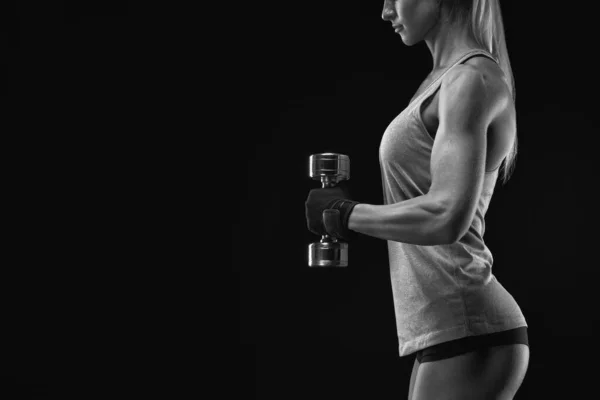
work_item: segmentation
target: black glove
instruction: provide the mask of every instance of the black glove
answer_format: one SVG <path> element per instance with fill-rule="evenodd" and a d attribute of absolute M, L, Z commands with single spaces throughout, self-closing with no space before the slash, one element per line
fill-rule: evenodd
<path fill-rule="evenodd" d="M 312 189 L 309 193 L 308 197 L 305 203 L 305 211 L 308 229 L 313 233 L 319 235 L 329 234 L 331 236 L 348 241 L 353 239 L 357 233 L 348 229 L 348 223 L 349 217 L 355 205 L 360 203 L 351 199 L 344 181 L 342 181 L 336 186 L 332 187 Z M 326 212 L 324 215 L 324 210 L 333 210 Z"/>

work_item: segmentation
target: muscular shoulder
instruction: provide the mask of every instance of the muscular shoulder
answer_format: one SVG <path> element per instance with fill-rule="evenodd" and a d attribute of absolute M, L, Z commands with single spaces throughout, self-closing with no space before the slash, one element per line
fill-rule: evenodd
<path fill-rule="evenodd" d="M 499 90 L 506 89 L 505 92 L 510 92 L 508 85 L 508 81 L 503 71 L 497 63 L 486 57 L 473 57 L 466 61 L 462 66 L 469 66 L 478 71 L 483 75 L 487 82 L 494 85 Z"/>
<path fill-rule="evenodd" d="M 510 99 L 510 95 L 504 82 L 501 75 L 491 69 L 487 66 L 467 64 L 462 64 L 454 67 L 444 78 L 441 85 L 440 96 L 440 105 L 458 102 L 462 103 L 464 107 L 468 107 L 486 114 L 492 117 L 507 106 Z"/>

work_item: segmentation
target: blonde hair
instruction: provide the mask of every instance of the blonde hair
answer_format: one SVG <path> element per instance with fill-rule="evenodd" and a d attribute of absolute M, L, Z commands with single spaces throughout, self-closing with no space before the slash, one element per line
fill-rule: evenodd
<path fill-rule="evenodd" d="M 447 8 L 450 21 L 467 24 L 478 44 L 484 48 L 495 57 L 498 62 L 508 81 L 509 88 L 513 99 L 513 102 L 516 106 L 516 89 L 512 70 L 507 49 L 501 9 L 499 0 L 442 0 L 443 5 Z M 517 154 L 518 146 L 517 136 L 515 136 L 513 147 L 503 162 L 503 185 L 507 182 L 514 169 Z"/>

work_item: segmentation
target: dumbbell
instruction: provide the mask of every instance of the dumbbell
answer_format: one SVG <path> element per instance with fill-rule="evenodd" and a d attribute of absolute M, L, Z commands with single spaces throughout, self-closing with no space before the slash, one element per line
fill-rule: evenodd
<path fill-rule="evenodd" d="M 350 165 L 349 156 L 335 153 L 320 153 L 309 156 L 309 175 L 312 179 L 321 181 L 323 188 L 328 187 L 333 187 L 341 181 L 350 179 Z M 329 236 L 327 233 L 321 236 L 321 240 L 310 244 L 308 248 L 308 263 L 309 267 L 346 267 L 348 264 L 348 244 L 336 238 Z"/>

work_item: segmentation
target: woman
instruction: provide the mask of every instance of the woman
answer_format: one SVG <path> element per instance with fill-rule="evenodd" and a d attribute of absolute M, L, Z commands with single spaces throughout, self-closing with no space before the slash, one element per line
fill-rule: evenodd
<path fill-rule="evenodd" d="M 325 232 L 350 242 L 358 233 L 387 240 L 400 356 L 415 355 L 409 390 L 409 400 L 513 399 L 523 380 L 529 364 L 527 323 L 517 303 L 492 274 L 493 256 L 484 243 L 485 218 L 502 162 L 505 182 L 515 158 L 517 144 L 513 78 L 506 48 L 499 0 L 385 0 L 382 16 L 409 47 L 425 40 L 433 59 L 433 68 L 406 108 L 389 125 L 382 137 L 379 153 L 385 205 L 364 204 L 350 199 L 345 185 L 311 190 L 305 204 L 308 229 L 319 235 Z"/>

